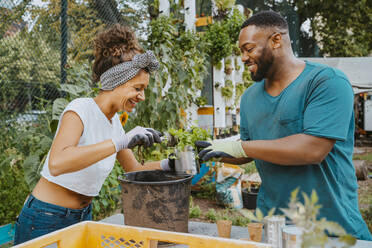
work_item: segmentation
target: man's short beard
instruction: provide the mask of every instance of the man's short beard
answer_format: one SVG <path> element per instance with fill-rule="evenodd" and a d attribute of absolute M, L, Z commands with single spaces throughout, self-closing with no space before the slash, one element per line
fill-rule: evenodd
<path fill-rule="evenodd" d="M 272 54 L 270 53 L 271 54 L 268 53 L 269 51 L 267 47 L 265 47 L 262 52 L 262 54 L 258 60 L 257 63 L 257 68 L 256 73 L 252 73 L 251 76 L 252 80 L 256 82 L 262 81 L 263 79 L 267 77 L 267 73 L 268 71 L 272 65 L 273 61 Z"/>

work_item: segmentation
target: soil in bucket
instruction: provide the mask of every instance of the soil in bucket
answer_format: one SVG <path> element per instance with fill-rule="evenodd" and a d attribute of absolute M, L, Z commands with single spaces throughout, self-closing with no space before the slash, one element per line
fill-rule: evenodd
<path fill-rule="evenodd" d="M 119 179 L 122 187 L 122 199 L 125 225 L 153 228 L 170 231 L 183 232 L 188 233 L 189 207 L 190 187 L 192 175 L 186 174 L 177 174 L 173 172 L 169 172 L 158 170 L 151 171 L 138 171 L 123 174 Z"/>

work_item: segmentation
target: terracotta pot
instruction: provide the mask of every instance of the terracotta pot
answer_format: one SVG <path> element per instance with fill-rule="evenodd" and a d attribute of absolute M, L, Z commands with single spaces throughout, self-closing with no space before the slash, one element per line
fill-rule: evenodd
<path fill-rule="evenodd" d="M 219 237 L 228 238 L 232 237 L 231 236 L 231 232 L 232 222 L 231 220 L 219 220 L 215 223 L 217 224 L 218 233 Z"/>
<path fill-rule="evenodd" d="M 262 238 L 263 223 L 249 223 L 248 225 L 248 229 L 250 240 L 257 242 L 261 242 Z"/>

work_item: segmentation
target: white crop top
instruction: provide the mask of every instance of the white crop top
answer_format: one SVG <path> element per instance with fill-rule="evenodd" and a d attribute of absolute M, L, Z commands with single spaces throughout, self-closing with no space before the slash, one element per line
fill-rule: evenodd
<path fill-rule="evenodd" d="M 78 98 L 69 103 L 61 115 L 56 133 L 57 135 L 62 117 L 67 111 L 73 111 L 79 116 L 83 124 L 84 128 L 82 135 L 77 146 L 82 146 L 94 144 L 113 138 L 113 137 L 126 134 L 125 133 L 116 113 L 110 122 L 92 98 Z M 73 191 L 88 196 L 94 196 L 98 195 L 103 183 L 113 168 L 116 158 L 116 153 L 81 170 L 75 172 L 63 174 L 58 176 L 52 176 L 48 167 L 50 150 L 41 172 L 41 175 L 49 181 Z"/>

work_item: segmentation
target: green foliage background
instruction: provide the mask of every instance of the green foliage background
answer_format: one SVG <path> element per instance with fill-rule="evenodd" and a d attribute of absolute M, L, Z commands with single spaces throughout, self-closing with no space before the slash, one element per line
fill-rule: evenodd
<path fill-rule="evenodd" d="M 370 1 L 366 0 L 360 0 L 356 1 L 352 0 L 321 0 L 301 1 L 294 0 L 292 4 L 298 9 L 298 13 L 300 17 L 300 21 L 304 21 L 305 19 L 309 18 L 311 22 L 311 28 L 314 33 L 319 39 L 321 46 L 321 50 L 324 55 L 335 57 L 342 57 L 367 56 L 371 54 L 372 50 L 372 34 L 370 30 L 372 30 L 372 5 Z"/>

